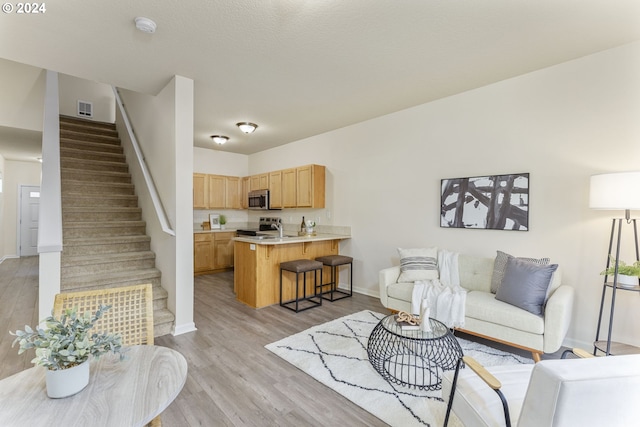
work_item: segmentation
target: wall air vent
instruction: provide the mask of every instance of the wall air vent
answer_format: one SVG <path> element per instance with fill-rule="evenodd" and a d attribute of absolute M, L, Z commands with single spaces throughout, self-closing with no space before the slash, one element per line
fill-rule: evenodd
<path fill-rule="evenodd" d="M 78 100 L 77 103 L 77 116 L 87 118 L 93 118 L 93 106 L 91 102 L 84 101 Z"/>

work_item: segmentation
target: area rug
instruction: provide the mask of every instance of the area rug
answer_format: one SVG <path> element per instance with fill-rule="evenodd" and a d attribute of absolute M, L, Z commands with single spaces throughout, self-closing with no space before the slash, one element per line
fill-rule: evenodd
<path fill-rule="evenodd" d="M 442 426 L 446 409 L 446 400 L 442 400 L 441 391 L 423 391 L 387 382 L 372 368 L 367 355 L 367 341 L 374 327 L 385 315 L 365 310 L 314 327 L 265 346 L 269 350 L 390 425 L 402 427 L 419 426 Z M 513 354 L 504 352 L 470 341 L 458 338 L 465 355 L 471 356 L 486 366 L 526 363 L 533 363 L 533 361 Z M 454 415 L 448 424 L 452 427 L 461 427 L 460 423 Z"/>

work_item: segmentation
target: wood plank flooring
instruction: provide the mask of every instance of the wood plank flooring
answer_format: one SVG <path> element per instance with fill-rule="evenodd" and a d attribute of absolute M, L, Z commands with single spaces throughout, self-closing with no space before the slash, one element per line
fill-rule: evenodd
<path fill-rule="evenodd" d="M 387 312 L 377 298 L 356 294 L 352 297 L 331 303 L 326 300 L 321 307 L 298 313 L 276 306 L 254 309 L 236 301 L 233 291 L 233 271 L 195 277 L 195 321 L 198 331 L 174 337 L 170 335 L 156 338 L 156 344 L 176 349 L 186 357 L 189 365 L 189 374 L 182 392 L 162 415 L 163 426 L 335 426 L 386 426 L 383 422 L 265 349 L 264 345 L 336 318 L 367 309 L 383 313 Z M 30 367 L 31 354 L 18 356 L 16 348 L 11 348 L 12 337 L 6 331 L 37 323 L 38 257 L 8 259 L 0 264 L 0 323 L 4 332 L 0 335 L 0 379 Z"/>

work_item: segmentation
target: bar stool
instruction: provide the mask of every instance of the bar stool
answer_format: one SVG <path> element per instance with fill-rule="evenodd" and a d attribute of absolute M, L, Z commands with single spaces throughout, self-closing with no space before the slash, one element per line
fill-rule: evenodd
<path fill-rule="evenodd" d="M 321 262 L 307 259 L 299 259 L 280 263 L 280 306 L 287 308 L 296 312 L 302 311 L 322 305 L 322 294 L 317 294 L 317 283 L 322 283 L 322 271 L 323 265 Z M 282 278 L 283 271 L 287 271 L 296 273 L 295 295 L 295 299 L 283 302 L 283 283 Z M 314 294 L 307 296 L 306 283 L 306 273 L 314 271 Z M 299 275 L 301 272 L 303 276 L 303 294 L 300 299 L 299 284 Z M 299 303 L 307 300 L 311 305 L 300 309 Z M 320 274 L 320 281 L 318 282 L 317 274 L 319 270 Z"/>
<path fill-rule="evenodd" d="M 329 255 L 327 256 L 318 257 L 315 259 L 323 264 L 323 265 L 331 268 L 331 281 L 320 285 L 322 297 L 332 302 L 338 300 L 352 296 L 353 266 L 352 267 L 353 258 L 348 256 L 340 255 Z M 337 288 L 336 278 L 339 266 L 349 265 L 350 273 L 349 287 L 348 292 Z M 323 290 L 325 286 L 330 286 L 329 290 Z M 329 293 L 329 297 L 324 296 Z M 338 296 L 333 295 L 338 293 Z"/>

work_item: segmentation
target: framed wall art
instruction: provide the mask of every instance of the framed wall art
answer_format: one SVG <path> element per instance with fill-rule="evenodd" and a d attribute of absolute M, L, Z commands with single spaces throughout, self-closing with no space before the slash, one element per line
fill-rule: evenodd
<path fill-rule="evenodd" d="M 529 173 L 519 173 L 517 174 L 499 175 L 446 179 L 441 179 L 441 215 L 440 226 L 447 228 L 467 228 L 529 231 Z"/>

